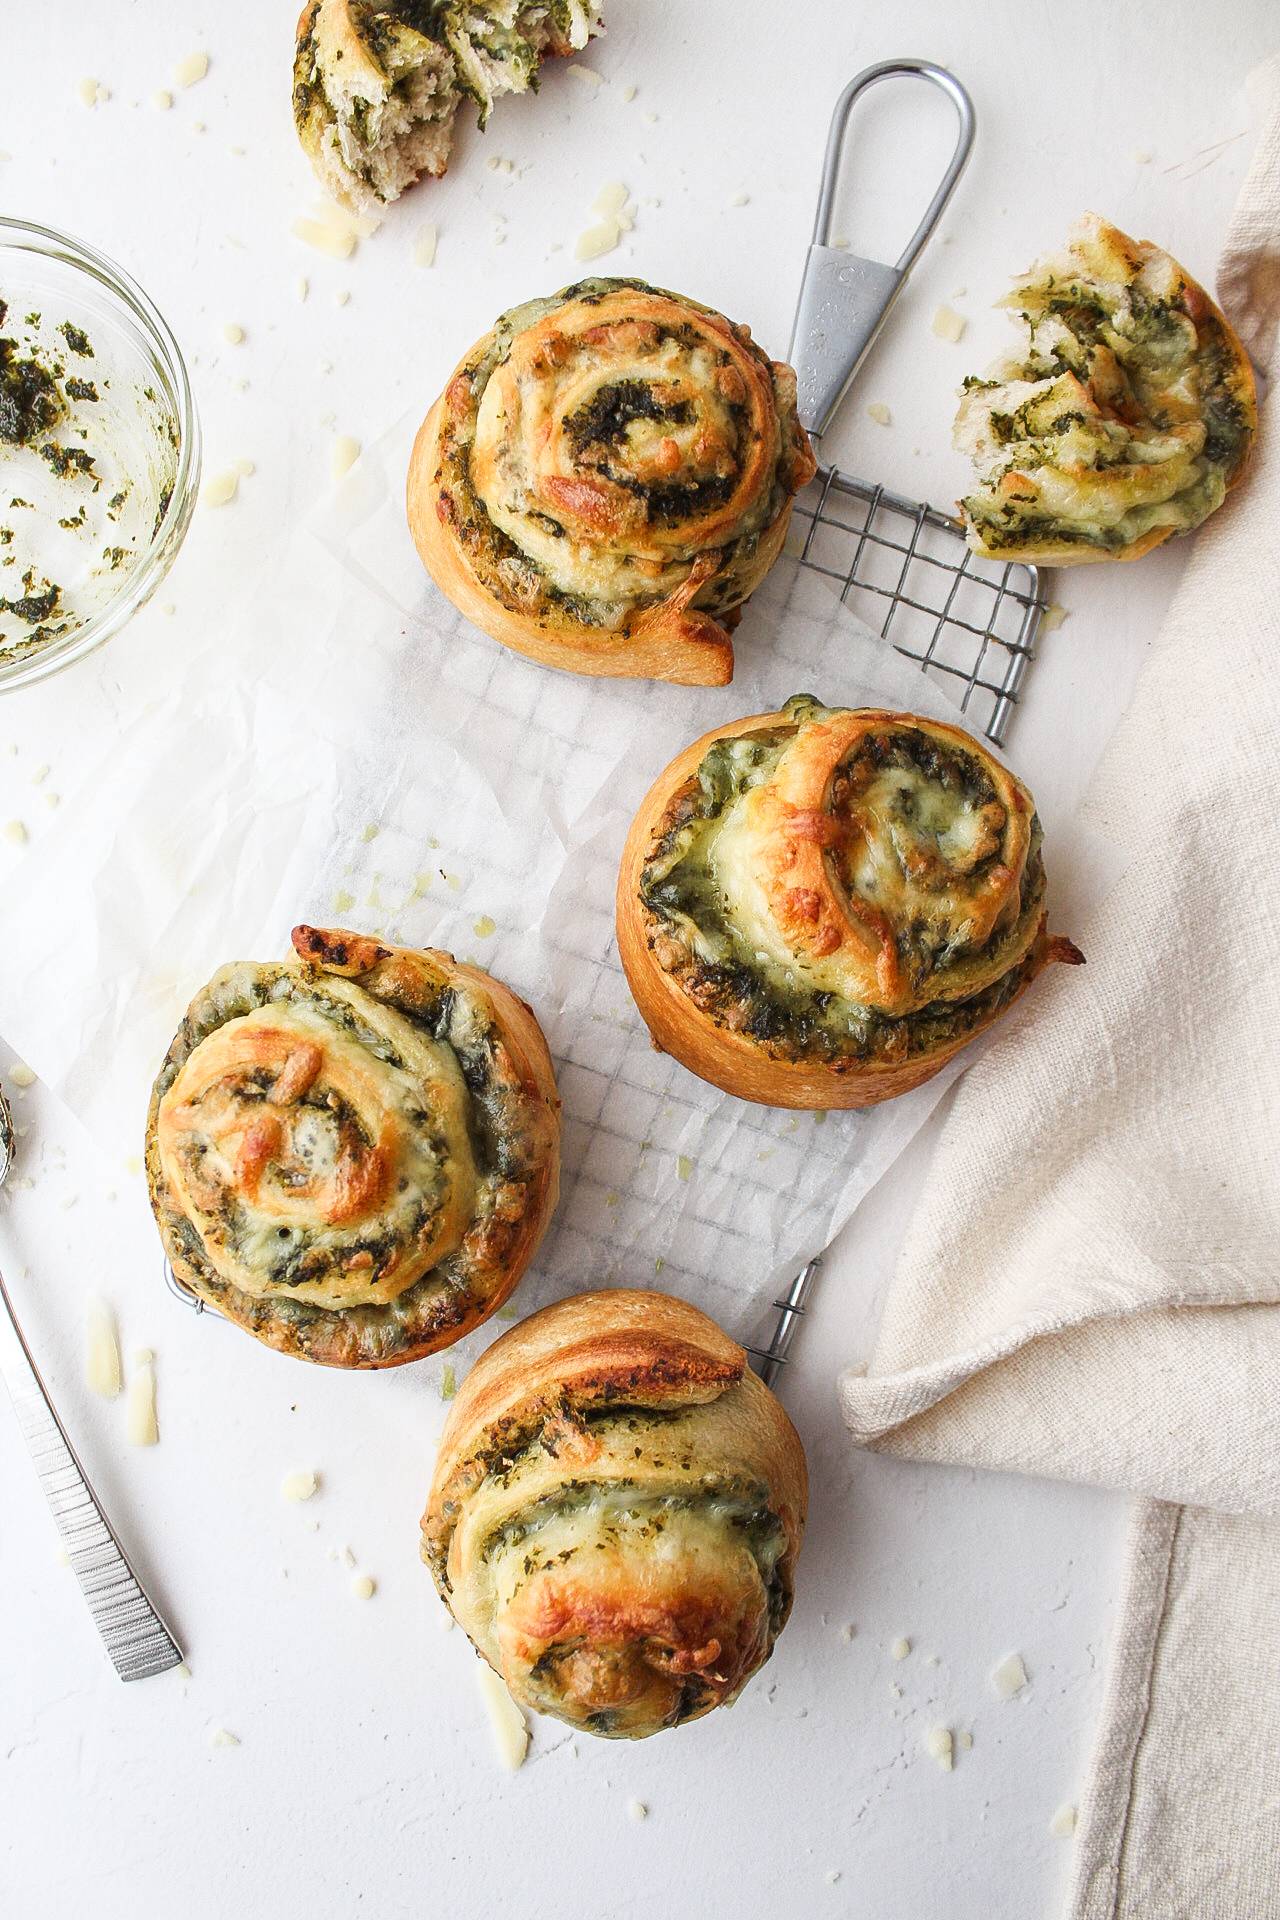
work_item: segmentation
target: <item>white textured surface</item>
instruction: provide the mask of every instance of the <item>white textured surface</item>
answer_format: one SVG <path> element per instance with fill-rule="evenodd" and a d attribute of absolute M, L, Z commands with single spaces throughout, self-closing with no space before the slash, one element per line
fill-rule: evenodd
<path fill-rule="evenodd" d="M 165 1296 L 138 1175 L 94 1156 L 36 1088 L 18 1102 L 28 1189 L 4 1204 L 0 1250 L 75 1435 L 186 1643 L 193 1675 L 120 1688 L 96 1648 L 6 1411 L 0 1410 L 0 1511 L 5 1515 L 0 1708 L 0 1899 L 16 1912 L 134 1916 L 180 1903 L 185 1915 L 493 1912 L 507 1905 L 531 1917 L 787 1908 L 913 1920 L 944 1898 L 949 1920 L 1024 1920 L 1060 1906 L 1070 1844 L 1047 1833 L 1053 1809 L 1079 1797 L 1121 1544 L 1119 1506 L 1099 1494 L 852 1455 L 835 1418 L 834 1367 L 870 1344 L 874 1297 L 926 1150 L 920 1141 L 862 1211 L 825 1278 L 786 1393 L 809 1446 L 816 1495 L 797 1612 L 772 1666 L 733 1712 L 633 1749 L 576 1740 L 541 1722 L 521 1774 L 496 1770 L 461 1634 L 446 1634 L 415 1551 L 415 1523 L 440 1422 L 439 1361 L 384 1378 L 343 1379 L 287 1364 L 225 1330 L 188 1320 Z M 1004 321 L 984 310 L 1006 277 L 1088 205 L 1173 247 L 1193 270 L 1213 260 L 1247 150 L 1246 118 L 1241 81 L 1267 45 L 1263 5 L 1135 7 L 1118 48 L 1114 7 L 1080 4 L 1067 37 L 1047 7 L 996 2 L 980 12 L 913 3 L 874 23 L 844 0 L 809 0 L 789 42 L 755 0 L 613 0 L 597 91 L 551 73 L 540 100 L 509 103 L 484 141 L 465 133 L 450 179 L 409 199 L 349 263 L 328 261 L 289 236 L 315 195 L 285 118 L 291 8 L 228 0 L 219 8 L 58 2 L 5 21 L 0 95 L 0 204 L 89 237 L 138 273 L 187 344 L 205 423 L 208 472 L 253 459 L 234 505 L 201 515 L 161 603 L 92 665 L 0 707 L 0 817 L 28 823 L 30 847 L 0 841 L 0 866 L 38 855 L 46 798 L 89 782 L 100 744 L 217 631 L 232 592 L 325 486 L 334 434 L 369 440 L 409 404 L 428 401 L 459 351 L 510 301 L 564 278 L 600 185 L 625 181 L 639 207 L 635 233 L 605 264 L 699 293 L 785 348 L 831 100 L 858 66 L 907 49 L 954 65 L 976 94 L 980 146 L 956 204 L 865 373 L 859 398 L 891 405 L 889 430 L 852 405 L 835 439 L 842 458 L 905 490 L 948 499 L 964 478 L 945 441 L 952 386 L 997 347 Z M 1048 639 L 1014 737 L 1023 766 L 1093 760 L 1181 567 L 1176 548 L 1115 579 L 1097 568 L 1059 586 L 1072 617 Z M 857 246 L 895 252 L 951 131 L 941 103 L 907 122 L 886 92 L 868 108 L 865 199 L 840 217 Z M 121 1411 L 81 1387 L 83 1302 L 95 1290 L 118 1306 L 124 1351 L 156 1349 L 161 1444 L 129 1450 Z M 992 1700 L 985 1675 L 1012 1645 L 1024 1653 L 1031 1684 L 1007 1706 Z M 151 96 L 197 47 L 211 52 L 210 76 L 159 113 Z M 928 1759 L 925 1734 L 942 1723 L 975 1734 L 949 1776 Z M 302 1507 L 280 1501 L 283 1474 L 316 1468 L 323 1490 Z M 956 348 L 928 331 L 944 300 L 971 322 Z M 414 239 L 429 220 L 440 228 L 436 266 L 413 267 Z M 345 1545 L 379 1584 L 369 1603 L 352 1598 Z M 76 97 L 87 74 L 112 91 L 94 110 Z M 530 165 L 510 176 L 484 167 L 491 151 Z"/>

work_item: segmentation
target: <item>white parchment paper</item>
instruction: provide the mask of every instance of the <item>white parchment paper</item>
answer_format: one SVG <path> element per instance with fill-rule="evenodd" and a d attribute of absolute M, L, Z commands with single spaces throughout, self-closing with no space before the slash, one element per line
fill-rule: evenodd
<path fill-rule="evenodd" d="M 149 1085 L 188 998 L 222 962 L 284 955 L 295 922 L 347 925 L 405 943 L 439 945 L 490 968 L 533 1004 L 550 1042 L 564 1103 L 563 1184 L 559 1210 L 519 1304 L 523 1310 L 584 1285 L 657 1284 L 692 1296 L 741 1336 L 757 1330 L 772 1288 L 830 1239 L 924 1121 L 958 1066 L 908 1096 L 862 1114 L 792 1115 L 722 1096 L 652 1047 L 615 957 L 612 898 L 620 849 L 634 809 L 661 766 L 703 730 L 809 690 L 831 704 L 882 704 L 956 718 L 946 696 L 862 625 L 821 581 L 784 557 L 750 605 L 737 635 L 738 672 L 730 688 L 707 690 L 590 680 L 542 669 L 477 634 L 424 577 L 404 525 L 400 493 L 414 421 L 404 421 L 366 454 L 329 507 L 262 576 L 231 628 L 182 661 L 170 689 L 108 752 L 90 791 L 21 871 L 11 905 L 23 943 L 0 943 L 5 1032 L 88 1126 L 118 1152 L 139 1152 Z"/>

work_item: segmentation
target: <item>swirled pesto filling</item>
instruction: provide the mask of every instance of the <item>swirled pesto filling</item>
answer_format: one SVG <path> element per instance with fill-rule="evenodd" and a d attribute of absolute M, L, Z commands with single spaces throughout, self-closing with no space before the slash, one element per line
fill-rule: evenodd
<path fill-rule="evenodd" d="M 447 414 L 440 435 L 440 508 L 476 577 L 498 601 L 524 617 L 616 632 L 676 592 L 697 568 L 709 575 L 689 604 L 721 619 L 739 606 L 759 578 L 761 543 L 790 501 L 795 419 L 789 400 L 767 421 L 751 404 L 729 348 L 678 311 L 702 312 L 697 304 L 636 279 L 590 278 L 504 313 L 462 376 L 470 391 L 465 412 Z M 546 434 L 567 452 L 569 471 L 542 475 L 520 469 L 527 452 L 505 430 L 505 416 L 491 422 L 486 397 L 495 373 L 505 367 L 520 336 L 570 305 L 591 308 L 626 288 L 673 303 L 670 319 L 644 318 L 642 344 L 624 354 L 617 376 L 591 365 L 572 334 L 562 339 L 563 361 L 548 359 L 544 379 L 563 382 L 568 399 L 563 413 L 551 396 Z M 697 523 L 739 496 L 743 474 L 758 464 L 764 447 L 770 469 L 720 545 L 707 545 Z M 496 474 L 482 492 L 474 471 L 478 427 L 497 443 Z M 766 372 L 774 398 L 772 362 L 739 329 L 737 351 Z"/>
<path fill-rule="evenodd" d="M 829 1064 L 897 1061 L 935 1051 L 976 1031 L 1012 1000 L 1040 963 L 1029 934 L 1041 917 L 1044 885 L 1039 821 L 1031 822 L 1031 844 L 1014 910 L 980 953 L 987 962 L 1008 954 L 1008 970 L 969 997 L 938 997 L 899 1017 L 814 986 L 799 968 L 781 964 L 746 937 L 717 865 L 717 846 L 743 797 L 768 780 L 799 730 L 828 713 L 817 699 L 799 695 L 786 703 L 784 724 L 713 742 L 688 786 L 676 796 L 641 876 L 640 895 L 649 917 L 648 940 L 665 970 L 714 1022 L 749 1037 L 778 1059 Z M 921 861 L 958 859 L 949 839 L 963 834 L 969 870 L 980 878 L 984 865 L 1000 859 L 999 835 L 987 829 L 996 794 L 980 762 L 911 728 L 881 730 L 857 747 L 832 778 L 829 802 L 837 818 L 853 796 L 877 782 L 903 811 L 901 844 L 908 882 L 918 882 Z M 964 915 L 933 912 L 894 923 L 896 952 L 920 993 L 977 952 L 967 942 Z M 860 871 L 857 836 L 830 854 L 838 882 L 849 892 L 875 890 L 878 875 Z"/>
<path fill-rule="evenodd" d="M 163 1229 L 203 1292 L 251 1327 L 271 1322 L 303 1330 L 340 1318 L 357 1321 L 391 1352 L 400 1329 L 459 1323 L 471 1309 L 471 1258 L 458 1230 L 448 1230 L 445 1254 L 414 1282 L 385 1299 L 375 1292 L 415 1245 L 428 1243 L 438 1218 L 465 1208 L 465 1222 L 489 1230 L 493 1254 L 521 1210 L 511 1202 L 534 1170 L 513 1097 L 495 1058 L 501 1037 L 480 1001 L 447 985 L 393 1005 L 395 1023 L 406 1037 L 422 1036 L 440 1051 L 440 1067 L 463 1085 L 460 1141 L 457 1103 L 450 1112 L 434 1112 L 421 1058 L 408 1058 L 391 1031 L 365 1020 L 348 981 L 245 962 L 222 970 L 189 1008 L 156 1082 L 157 1112 L 203 1044 L 283 1012 L 289 1041 L 336 1057 L 317 1066 L 314 1084 L 287 1097 L 287 1129 L 280 1123 L 280 1075 L 291 1070 L 292 1055 L 218 1077 L 211 1086 L 210 1141 L 201 1139 L 198 1123 L 173 1149 L 185 1190 L 203 1194 L 198 1219 L 159 1176 L 159 1144 L 148 1143 L 154 1196 Z M 400 1134 L 395 1179 L 386 1195 L 359 1196 L 360 1165 L 377 1151 L 378 1112 L 367 1095 L 344 1095 L 340 1056 L 351 1048 L 386 1071 L 378 1098 L 393 1103 Z M 245 1146 L 260 1125 L 269 1129 L 270 1160 L 248 1197 L 234 1182 L 243 1176 Z M 235 1173 L 230 1185 L 216 1171 L 216 1116 L 224 1101 L 231 1101 Z M 309 1297 L 348 1272 L 357 1276 L 353 1305 L 332 1306 Z M 328 1192 L 337 1182 L 337 1223 L 310 1228 L 312 1190 Z M 218 1270 L 229 1262 L 252 1269 L 252 1291 Z M 206 1217 L 210 1179 L 225 1186 L 212 1226 Z M 301 1189 L 299 1218 L 290 1218 L 289 1188 Z M 355 1198 L 345 1207 L 343 1163 Z"/>
<path fill-rule="evenodd" d="M 1246 458 L 1255 423 L 1252 390 L 1239 348 L 1219 313 L 1165 255 L 1150 280 L 1097 278 L 1073 268 L 1071 259 L 1040 269 L 1008 297 L 1026 331 L 1026 352 L 998 363 L 990 377 L 965 379 L 955 433 L 956 446 L 974 460 L 978 484 L 960 504 L 983 549 L 994 554 L 1047 546 L 1119 552 L 1157 530 L 1193 531 L 1218 507 Z M 1086 259 L 1110 240 L 1082 242 Z"/>

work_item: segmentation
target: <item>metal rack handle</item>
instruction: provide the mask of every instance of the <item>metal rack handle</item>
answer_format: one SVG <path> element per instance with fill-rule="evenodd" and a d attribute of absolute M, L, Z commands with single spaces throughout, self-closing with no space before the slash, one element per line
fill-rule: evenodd
<path fill-rule="evenodd" d="M 962 84 L 947 70 L 924 60 L 903 58 L 881 62 L 859 73 L 842 92 L 834 112 L 829 133 L 813 233 L 801 286 L 789 356 L 798 373 L 800 423 L 817 438 L 825 431 L 942 214 L 967 163 L 977 125 L 971 99 Z M 920 78 L 943 91 L 955 106 L 959 124 L 955 149 L 942 179 L 904 251 L 893 266 L 855 255 L 829 244 L 830 225 L 850 115 L 857 100 L 875 84 L 891 78 Z"/>

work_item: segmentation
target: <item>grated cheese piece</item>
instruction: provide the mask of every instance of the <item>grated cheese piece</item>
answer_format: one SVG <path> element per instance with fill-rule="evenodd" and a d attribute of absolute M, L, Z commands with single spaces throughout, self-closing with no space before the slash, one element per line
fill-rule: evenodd
<path fill-rule="evenodd" d="M 1139 165 L 1146 165 L 1151 163 L 1154 158 L 1154 154 L 1152 150 L 1148 149 L 1139 149 L 1134 152 L 1132 157 L 1134 162 Z"/>
<path fill-rule="evenodd" d="M 749 204 L 750 197 L 746 192 L 740 191 L 732 196 L 729 202 L 729 207 L 735 209 L 744 207 Z"/>
<path fill-rule="evenodd" d="M 137 1368 L 129 1382 L 126 1413 L 128 1438 L 135 1446 L 155 1446 L 159 1438 L 156 1412 L 155 1375 L 151 1357 L 149 1355 Z"/>
<path fill-rule="evenodd" d="M 239 476 L 235 469 L 231 468 L 212 476 L 205 484 L 201 491 L 201 499 L 203 504 L 209 507 L 221 507 L 234 501 L 238 492 Z"/>
<path fill-rule="evenodd" d="M 82 104 L 88 108 L 94 107 L 97 103 L 99 91 L 99 85 L 96 79 L 89 77 L 85 77 L 79 81 L 77 88 L 77 95 Z"/>
<path fill-rule="evenodd" d="M 689 1156 L 681 1154 L 677 1158 L 676 1172 L 678 1180 L 687 1181 L 691 1178 L 694 1162 Z"/>
<path fill-rule="evenodd" d="M 604 84 L 604 76 L 593 68 L 583 63 L 576 63 L 568 68 L 569 73 L 594 90 Z"/>
<path fill-rule="evenodd" d="M 876 402 L 868 405 L 866 411 L 869 417 L 876 423 L 883 427 L 890 426 L 892 417 L 889 407 L 883 403 Z"/>
<path fill-rule="evenodd" d="M 1058 603 L 1050 603 L 1046 607 L 1042 616 L 1041 624 L 1044 631 L 1053 631 L 1060 627 L 1067 616 L 1067 609 Z"/>
<path fill-rule="evenodd" d="M 216 1727 L 210 1731 L 209 1742 L 210 1746 L 216 1748 L 225 1748 L 238 1747 L 241 1743 L 238 1736 L 224 1727 Z"/>
<path fill-rule="evenodd" d="M 229 322 L 224 324 L 222 331 L 224 340 L 230 345 L 239 345 L 243 343 L 245 338 L 244 328 L 237 323 Z"/>
<path fill-rule="evenodd" d="M 237 473 L 242 477 L 252 477 L 256 470 L 255 463 L 249 459 L 242 457 L 234 462 Z"/>
<path fill-rule="evenodd" d="M 10 1069 L 10 1078 L 14 1086 L 22 1091 L 34 1085 L 37 1077 L 33 1070 L 22 1062 L 14 1062 Z"/>
<path fill-rule="evenodd" d="M 647 1819 L 649 1810 L 647 1804 L 637 1798 L 632 1798 L 628 1804 L 628 1814 L 633 1821 L 639 1823 Z"/>
<path fill-rule="evenodd" d="M 355 248 L 357 236 L 353 230 L 339 228 L 308 217 L 300 217 L 293 222 L 292 229 L 294 235 L 317 250 L 339 260 L 349 259 Z"/>
<path fill-rule="evenodd" d="M 971 1731 L 960 1731 L 956 1736 L 956 1743 L 959 1748 L 966 1751 L 971 1750 L 973 1745 L 973 1737 Z"/>
<path fill-rule="evenodd" d="M 310 1500 L 318 1490 L 318 1479 L 313 1470 L 299 1470 L 286 1473 L 281 1484 L 281 1497 L 288 1502 L 304 1502 Z"/>
<path fill-rule="evenodd" d="M 299 302 L 305 302 L 309 294 L 309 279 L 305 276 L 299 276 L 295 284 L 295 290 Z"/>
<path fill-rule="evenodd" d="M 1074 1834 L 1077 1824 L 1077 1808 L 1072 1803 L 1064 1803 L 1056 1809 L 1049 1822 L 1049 1831 L 1053 1836 L 1061 1838 L 1070 1837 Z"/>
<path fill-rule="evenodd" d="M 14 819 L 7 822 L 3 829 L 5 839 L 16 845 L 24 845 L 28 839 L 28 831 L 22 820 Z"/>
<path fill-rule="evenodd" d="M 637 87 L 632 84 L 628 84 L 621 91 L 621 98 L 623 102 L 629 104 L 637 97 Z"/>
<path fill-rule="evenodd" d="M 174 76 L 176 84 L 180 87 L 187 88 L 197 84 L 205 78 L 209 69 L 209 56 L 207 52 L 197 51 L 186 56 L 177 66 Z"/>
<path fill-rule="evenodd" d="M 856 1627 L 851 1623 L 846 1623 L 840 1629 L 840 1636 L 842 1640 L 847 1643 L 852 1641 L 856 1634 Z"/>
<path fill-rule="evenodd" d="M 954 1766 L 954 1742 L 951 1730 L 943 1727 L 930 1729 L 925 1738 L 926 1749 L 942 1770 L 951 1771 Z"/>
<path fill-rule="evenodd" d="M 480 1662 L 478 1669 L 478 1685 L 488 1716 L 500 1764 L 507 1770 L 516 1771 L 522 1765 L 528 1749 L 529 1739 L 527 1723 L 521 1709 L 512 1698 L 502 1679 L 486 1663 Z"/>
<path fill-rule="evenodd" d="M 333 902 L 333 911 L 338 914 L 346 913 L 355 903 L 355 897 L 349 890 L 341 889 L 336 892 Z"/>
<path fill-rule="evenodd" d="M 1011 1701 L 1026 1685 L 1029 1678 L 1021 1655 L 1015 1651 L 1002 1659 L 992 1671 L 989 1677 L 993 1690 L 1002 1701 Z"/>
<path fill-rule="evenodd" d="M 351 1590 L 354 1597 L 364 1600 L 372 1598 L 376 1590 L 376 1584 L 372 1577 L 365 1574 L 358 1574 L 351 1580 Z"/>
<path fill-rule="evenodd" d="M 911 1651 L 911 1641 L 905 1637 L 900 1637 L 891 1644 L 889 1651 L 892 1657 L 899 1661 L 906 1659 Z"/>
<path fill-rule="evenodd" d="M 443 1370 L 440 1391 L 442 1401 L 450 1401 L 456 1393 L 457 1387 L 456 1371 L 451 1363 L 446 1363 Z"/>
<path fill-rule="evenodd" d="M 473 931 L 478 938 L 490 938 L 496 931 L 496 922 L 488 915 L 482 915 L 474 922 Z"/>
<path fill-rule="evenodd" d="M 951 343 L 959 342 L 963 335 L 967 324 L 966 319 L 945 304 L 938 307 L 933 316 L 932 323 L 932 331 L 938 337 Z"/>
<path fill-rule="evenodd" d="M 350 293 L 349 289 L 340 289 L 334 293 L 334 301 L 337 306 L 342 307 L 349 303 L 350 297 Z"/>
<path fill-rule="evenodd" d="M 86 1315 L 86 1380 L 91 1390 L 107 1399 L 114 1399 L 120 1394 L 122 1383 L 121 1358 L 115 1317 L 109 1303 L 97 1296 L 89 1299 Z"/>
<path fill-rule="evenodd" d="M 601 189 L 592 205 L 592 211 L 606 218 L 620 214 L 626 206 L 630 196 L 629 190 L 623 182 L 610 182 Z"/>
<path fill-rule="evenodd" d="M 32 784 L 40 785 L 47 777 L 51 768 L 47 763 L 43 763 L 34 770 L 31 776 Z"/>
<path fill-rule="evenodd" d="M 575 256 L 578 260 L 587 261 L 598 258 L 616 249 L 620 236 L 620 228 L 615 218 L 590 227 L 579 237 L 575 247 Z"/>
<path fill-rule="evenodd" d="M 173 96 L 171 92 L 165 89 L 159 89 L 152 96 L 154 105 L 158 110 L 167 111 L 173 107 Z"/>
<path fill-rule="evenodd" d="M 361 446 L 359 441 L 348 435 L 338 435 L 334 441 L 331 450 L 331 475 L 334 481 L 340 480 L 354 465 L 360 456 Z"/>
<path fill-rule="evenodd" d="M 438 240 L 437 229 L 434 224 L 428 224 L 419 233 L 414 250 L 414 262 L 418 267 L 429 268 L 435 264 Z"/>

